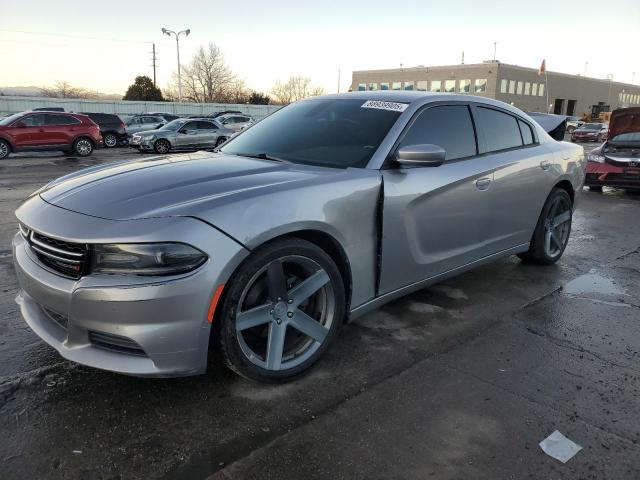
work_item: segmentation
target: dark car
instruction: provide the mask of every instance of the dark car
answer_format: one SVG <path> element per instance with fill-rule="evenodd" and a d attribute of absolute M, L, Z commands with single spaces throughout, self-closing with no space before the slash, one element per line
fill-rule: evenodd
<path fill-rule="evenodd" d="M 601 191 L 603 186 L 609 186 L 634 189 L 640 189 L 640 107 L 618 109 L 613 112 L 610 119 L 608 139 L 599 147 L 591 151 L 587 157 L 587 170 L 585 183 L 591 190 Z"/>
<path fill-rule="evenodd" d="M 17 113 L 0 120 L 0 159 L 8 157 L 10 153 L 22 151 L 36 151 L 59 150 L 80 156 L 89 156 L 94 149 L 103 145 L 103 141 L 99 128 L 87 115 L 66 113 L 29 111 Z"/>
<path fill-rule="evenodd" d="M 83 112 L 83 114 L 87 115 L 92 121 L 98 125 L 101 134 L 103 138 L 104 146 L 108 148 L 112 148 L 127 142 L 127 135 L 124 123 L 120 117 L 114 114 L 100 113 Z"/>
<path fill-rule="evenodd" d="M 576 129 L 571 134 L 571 142 L 585 142 L 589 141 L 602 142 L 607 138 L 607 134 L 608 126 L 603 123 L 586 123 Z"/>

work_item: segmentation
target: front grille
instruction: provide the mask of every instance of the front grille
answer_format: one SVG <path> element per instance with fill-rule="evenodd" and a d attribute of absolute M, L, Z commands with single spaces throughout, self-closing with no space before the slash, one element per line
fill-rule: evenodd
<path fill-rule="evenodd" d="M 54 322 L 65 330 L 69 329 L 68 328 L 68 317 L 53 311 L 46 307 L 42 307 L 45 312 L 50 319 L 54 321 Z"/>
<path fill-rule="evenodd" d="M 88 333 L 90 342 L 95 346 L 104 349 L 126 354 L 140 356 L 146 356 L 146 355 L 141 346 L 134 341 L 126 337 L 111 334 L 92 331 Z"/>
<path fill-rule="evenodd" d="M 31 230 L 28 235 L 27 240 L 32 250 L 43 264 L 65 276 L 73 278 L 79 278 L 85 270 L 87 262 L 89 249 L 86 244 L 71 243 L 46 236 Z"/>

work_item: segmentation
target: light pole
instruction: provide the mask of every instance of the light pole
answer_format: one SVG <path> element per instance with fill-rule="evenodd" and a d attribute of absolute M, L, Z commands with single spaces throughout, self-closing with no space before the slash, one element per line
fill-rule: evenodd
<path fill-rule="evenodd" d="M 178 100 L 181 101 L 182 99 L 181 73 L 180 57 L 179 46 L 179 36 L 184 33 L 187 37 L 190 33 L 190 29 L 183 30 L 178 32 L 177 33 L 171 30 L 162 27 L 162 33 L 168 36 L 174 35 L 176 39 L 177 54 L 178 72 Z"/>

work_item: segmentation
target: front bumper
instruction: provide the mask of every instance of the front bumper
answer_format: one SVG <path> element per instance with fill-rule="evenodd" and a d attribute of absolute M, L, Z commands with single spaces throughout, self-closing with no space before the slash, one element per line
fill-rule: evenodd
<path fill-rule="evenodd" d="M 198 374 L 206 371 L 211 323 L 206 319 L 210 301 L 217 286 L 224 283 L 247 253 L 243 247 L 203 222 L 189 218 L 168 218 L 118 222 L 98 219 L 60 209 L 37 199 L 35 208 L 25 211 L 22 206 L 16 213 L 24 224 L 47 235 L 73 241 L 53 226 L 55 222 L 42 220 L 46 213 L 60 225 L 73 225 L 74 229 L 97 233 L 95 223 L 101 223 L 102 236 L 106 229 L 114 228 L 114 242 L 122 242 L 124 238 L 120 232 L 129 230 L 129 241 L 142 241 L 140 229 L 147 230 L 147 241 L 183 241 L 198 247 L 209 255 L 209 260 L 195 272 L 175 277 L 145 277 L 105 275 L 88 275 L 77 280 L 65 277 L 41 264 L 22 235 L 18 233 L 13 240 L 14 264 L 21 289 L 16 299 L 23 317 L 35 333 L 67 359 L 88 366 L 131 375 L 166 377 Z M 75 238 L 80 243 L 104 242 L 103 238 Z M 117 348 L 123 341 L 139 350 Z"/>
<path fill-rule="evenodd" d="M 585 182 L 585 186 L 609 186 L 614 187 L 640 189 L 640 168 L 627 168 L 621 167 L 607 163 L 602 163 L 590 161 L 587 164 L 587 168 Z"/>

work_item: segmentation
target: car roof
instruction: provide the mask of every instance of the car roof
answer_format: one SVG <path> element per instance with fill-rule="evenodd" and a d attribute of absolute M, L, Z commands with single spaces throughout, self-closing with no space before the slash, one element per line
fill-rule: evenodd
<path fill-rule="evenodd" d="M 87 117 L 87 115 L 82 113 L 69 112 L 63 111 L 45 111 L 29 110 L 31 111 L 17 112 L 15 113 L 21 113 L 25 115 L 28 114 L 42 114 L 63 115 L 69 115 L 76 116 Z"/>

